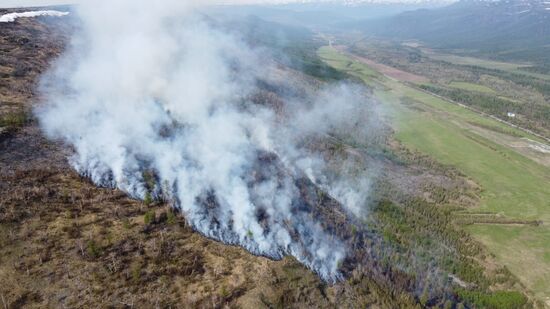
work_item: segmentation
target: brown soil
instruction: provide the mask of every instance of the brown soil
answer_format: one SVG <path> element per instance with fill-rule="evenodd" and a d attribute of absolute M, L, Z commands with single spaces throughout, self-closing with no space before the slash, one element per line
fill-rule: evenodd
<path fill-rule="evenodd" d="M 378 63 L 372 60 L 365 57 L 359 56 L 352 54 L 348 54 L 353 58 L 368 65 L 377 71 L 391 78 L 404 82 L 409 82 L 419 84 L 428 82 L 429 80 L 425 77 L 411 73 L 386 65 Z M 346 47 L 344 46 L 335 47 L 341 51 L 346 51 Z"/>
<path fill-rule="evenodd" d="M 428 79 L 422 76 L 417 75 L 394 68 L 386 65 L 375 62 L 367 58 L 359 56 L 354 56 L 352 57 L 364 63 L 378 71 L 383 74 L 399 81 L 415 83 L 419 84 L 423 83 L 428 82 Z"/>

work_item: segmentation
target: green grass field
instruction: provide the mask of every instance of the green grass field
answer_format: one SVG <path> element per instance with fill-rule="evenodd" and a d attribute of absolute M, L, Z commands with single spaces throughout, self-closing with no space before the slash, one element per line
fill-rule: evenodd
<path fill-rule="evenodd" d="M 319 49 L 318 54 L 326 63 L 335 68 L 344 71 L 362 79 L 366 83 L 370 85 L 374 85 L 375 83 L 377 87 L 383 85 L 379 82 L 385 79 L 383 75 L 373 69 L 342 54 L 337 52 L 335 49 L 328 47 L 323 47 Z"/>
<path fill-rule="evenodd" d="M 499 262 L 507 266 L 538 299 L 549 302 L 550 288 L 550 213 L 550 169 L 539 164 L 523 156 L 515 150 L 486 139 L 464 125 L 467 122 L 502 128 L 519 136 L 537 140 L 537 138 L 461 107 L 379 75 L 373 75 L 365 64 L 353 61 L 332 48 L 325 47 L 319 50 L 319 56 L 335 68 L 357 76 L 375 88 L 375 94 L 388 106 L 390 118 L 396 129 L 396 138 L 409 147 L 430 155 L 443 163 L 455 166 L 482 187 L 483 191 L 479 207 L 472 211 L 488 211 L 500 214 L 512 219 L 532 219 L 545 221 L 543 225 L 537 227 L 520 225 L 474 225 L 465 227 L 494 254 Z M 401 102 L 402 97 L 409 97 L 422 104 L 424 112 L 404 106 Z M 362 71 L 370 73 L 364 77 Z"/>
<path fill-rule="evenodd" d="M 521 74 L 538 78 L 548 80 L 550 80 L 550 75 L 536 73 L 525 70 L 525 68 L 531 66 L 528 64 L 521 64 L 506 62 L 494 61 L 486 59 L 482 59 L 473 57 L 461 56 L 448 54 L 436 53 L 432 51 L 427 52 L 426 50 L 423 50 L 427 56 L 435 60 L 447 62 L 458 65 L 476 66 L 488 69 L 492 69 L 506 71 L 508 72 Z"/>
<path fill-rule="evenodd" d="M 466 65 L 477 66 L 490 69 L 507 70 L 516 70 L 529 65 L 526 64 L 519 64 L 504 62 L 494 61 L 490 60 L 471 57 L 454 55 L 430 52 L 426 54 L 430 57 L 430 58 L 455 64 L 462 65 Z"/>
<path fill-rule="evenodd" d="M 449 86 L 455 88 L 470 91 L 480 92 L 481 93 L 492 94 L 496 93 L 494 90 L 488 87 L 481 85 L 470 83 L 468 82 L 454 81 L 450 83 L 449 82 Z"/>

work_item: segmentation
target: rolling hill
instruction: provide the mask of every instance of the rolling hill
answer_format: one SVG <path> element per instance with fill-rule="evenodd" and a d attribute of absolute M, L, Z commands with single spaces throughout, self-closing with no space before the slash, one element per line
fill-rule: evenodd
<path fill-rule="evenodd" d="M 433 9 L 423 9 L 405 12 L 391 17 L 374 20 L 367 20 L 347 25 L 348 28 L 358 29 L 370 35 L 400 39 L 414 39 L 419 40 L 433 47 L 460 50 L 467 50 L 501 59 L 511 59 L 535 62 L 548 62 L 550 58 L 550 2 L 542 0 L 510 0 L 494 1 L 462 0 L 446 7 Z"/>

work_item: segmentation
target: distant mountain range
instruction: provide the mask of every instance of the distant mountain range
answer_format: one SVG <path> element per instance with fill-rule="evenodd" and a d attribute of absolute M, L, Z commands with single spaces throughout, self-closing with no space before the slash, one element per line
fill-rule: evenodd
<path fill-rule="evenodd" d="M 408 11 L 424 8 L 438 8 L 449 4 L 451 0 L 356 0 L 334 1 L 311 1 L 305 0 L 301 2 L 281 3 L 274 5 L 243 5 L 223 6 L 213 7 L 207 10 L 210 13 L 245 17 L 243 16 L 253 15 L 268 21 L 289 25 L 305 27 L 317 30 L 329 30 L 338 24 L 363 21 L 373 19 L 377 19 L 391 16 Z"/>
<path fill-rule="evenodd" d="M 345 28 L 359 30 L 371 35 L 400 39 L 416 39 L 435 47 L 453 49 L 463 49 L 474 50 L 480 53 L 497 53 L 493 56 L 519 59 L 523 58 L 536 59 L 542 61 L 550 60 L 550 0 L 508 0 L 494 1 L 472 0 L 463 0 L 445 7 L 430 9 L 425 9 L 403 12 L 394 16 L 373 20 L 345 23 Z"/>
<path fill-rule="evenodd" d="M 425 3 L 452 3 L 458 0 L 280 0 L 278 1 L 272 1 L 269 3 L 276 4 L 283 4 L 281 5 L 290 4 L 290 5 L 297 4 L 326 4 L 349 5 L 353 5 L 376 4 L 402 4 Z"/>

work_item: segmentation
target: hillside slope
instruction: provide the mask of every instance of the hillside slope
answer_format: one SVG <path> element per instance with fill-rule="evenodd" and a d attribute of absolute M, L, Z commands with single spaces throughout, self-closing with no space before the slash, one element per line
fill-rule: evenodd
<path fill-rule="evenodd" d="M 37 89 L 38 77 L 64 48 L 71 28 L 44 18 L 19 20 L 0 29 L 0 37 L 3 43 L 0 92 L 2 105 L 11 107 L 0 111 L 2 133 L 0 138 L 0 283 L 0 300 L 7 308 L 34 307 L 145 307 L 220 308 L 224 307 L 267 308 L 277 307 L 302 308 L 366 307 L 389 308 L 441 307 L 475 303 L 479 299 L 489 301 L 503 297 L 528 306 L 527 298 L 519 292 L 509 291 L 493 293 L 493 286 L 514 291 L 517 281 L 504 269 L 499 267 L 483 268 L 492 262 L 480 246 L 454 224 L 445 205 L 469 208 L 478 200 L 476 185 L 452 168 L 440 165 L 428 158 L 402 148 L 390 141 L 381 149 L 374 149 L 351 138 L 339 140 L 335 137 L 306 141 L 328 157 L 340 158 L 349 163 L 356 173 L 375 160 L 381 172 L 373 187 L 376 194 L 371 214 L 365 221 L 347 219 L 322 190 L 306 190 L 307 183 L 299 188 L 308 199 L 302 206 L 332 230 L 350 249 L 348 258 L 341 265 L 346 279 L 330 286 L 292 257 L 277 261 L 253 255 L 241 248 L 216 242 L 193 231 L 184 218 L 159 201 L 137 201 L 114 189 L 97 187 L 71 169 L 66 159 L 72 150 L 61 143 L 45 140 L 31 112 L 40 101 Z M 330 70 L 311 70 L 310 76 L 278 62 L 278 72 L 296 88 L 280 89 L 271 84 L 262 85 L 253 101 L 284 108 L 281 92 L 314 91 L 322 81 L 311 77 Z M 322 66 L 307 53 L 297 52 L 298 58 Z"/>
<path fill-rule="evenodd" d="M 464 0 L 446 7 L 435 9 L 425 9 L 406 12 L 389 18 L 357 23 L 350 26 L 372 35 L 402 39 L 415 39 L 420 40 L 434 47 L 453 49 L 466 49 L 473 50 L 483 53 L 497 53 L 493 56 L 504 58 L 507 57 L 525 60 L 548 61 L 550 52 L 550 3 L 543 0 L 513 0 L 491 1 Z"/>

